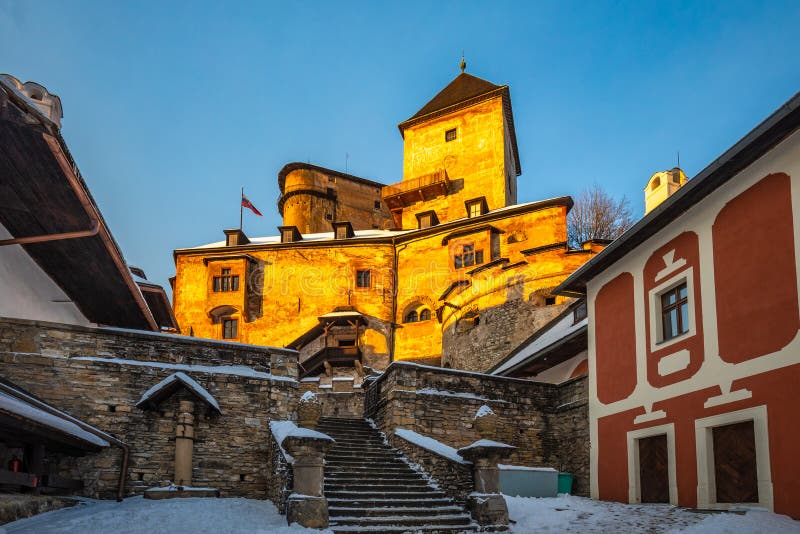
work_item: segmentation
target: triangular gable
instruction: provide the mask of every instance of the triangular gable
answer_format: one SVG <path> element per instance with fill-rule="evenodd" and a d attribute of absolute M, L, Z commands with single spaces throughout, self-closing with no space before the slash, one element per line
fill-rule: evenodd
<path fill-rule="evenodd" d="M 408 120 L 411 120 L 457 104 L 470 99 L 501 88 L 502 87 L 466 73 L 461 73 L 413 116 Z"/>
<path fill-rule="evenodd" d="M 159 404 L 177 392 L 180 388 L 185 388 L 218 413 L 221 413 L 219 405 L 215 398 L 204 388 L 197 382 L 183 372 L 177 372 L 172 374 L 149 389 L 143 394 L 136 407 L 143 409 L 156 409 Z"/>

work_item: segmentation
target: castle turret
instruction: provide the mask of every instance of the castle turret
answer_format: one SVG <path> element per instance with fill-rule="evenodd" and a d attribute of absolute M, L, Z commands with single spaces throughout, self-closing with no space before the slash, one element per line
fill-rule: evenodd
<path fill-rule="evenodd" d="M 670 170 L 657 172 L 651 176 L 644 190 L 645 194 L 645 198 L 646 214 L 656 207 L 674 193 L 687 182 L 687 178 L 682 169 L 676 167 Z"/>

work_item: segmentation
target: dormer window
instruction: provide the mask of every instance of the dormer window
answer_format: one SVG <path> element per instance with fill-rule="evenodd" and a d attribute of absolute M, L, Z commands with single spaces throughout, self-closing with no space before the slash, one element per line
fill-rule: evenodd
<path fill-rule="evenodd" d="M 488 206 L 485 197 L 481 197 L 469 200 L 465 202 L 468 217 L 471 218 L 477 217 L 487 213 L 488 211 Z"/>
<path fill-rule="evenodd" d="M 428 228 L 437 225 L 439 222 L 435 212 L 433 211 L 426 211 L 416 215 L 418 222 L 418 228 L 421 229 Z"/>
<path fill-rule="evenodd" d="M 331 223 L 334 228 L 334 239 L 341 240 L 351 238 L 355 236 L 352 226 L 349 222 L 345 221 Z"/>
<path fill-rule="evenodd" d="M 454 141 L 457 137 L 457 128 L 452 128 L 454 129 L 450 129 L 445 132 L 445 138 L 446 142 Z"/>
<path fill-rule="evenodd" d="M 283 226 L 279 228 L 282 243 L 286 243 L 300 241 L 302 240 L 302 236 L 296 226 Z"/>
<path fill-rule="evenodd" d="M 586 301 L 583 301 L 574 308 L 573 312 L 574 320 L 574 325 L 587 317 L 587 308 Z"/>

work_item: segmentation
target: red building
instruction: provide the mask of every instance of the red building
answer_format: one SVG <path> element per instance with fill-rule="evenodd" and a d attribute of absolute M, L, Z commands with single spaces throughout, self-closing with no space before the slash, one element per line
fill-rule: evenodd
<path fill-rule="evenodd" d="M 572 275 L 556 290 L 562 294 L 586 296 L 589 313 L 589 350 L 591 454 L 591 493 L 594 498 L 626 502 L 669 502 L 683 506 L 724 508 L 743 503 L 754 504 L 800 519 L 800 426 L 798 422 L 800 371 L 800 312 L 798 308 L 798 232 L 800 217 L 800 93 L 642 219 L 639 223 Z"/>

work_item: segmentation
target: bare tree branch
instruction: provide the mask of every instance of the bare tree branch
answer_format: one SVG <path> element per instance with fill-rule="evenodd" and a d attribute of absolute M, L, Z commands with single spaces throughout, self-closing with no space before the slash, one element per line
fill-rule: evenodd
<path fill-rule="evenodd" d="M 623 196 L 620 200 L 616 200 L 601 188 L 597 183 L 581 191 L 576 199 L 574 206 L 567 217 L 569 245 L 574 248 L 580 248 L 583 242 L 593 239 L 615 239 L 632 226 L 635 222 L 632 216 L 627 198 Z"/>

